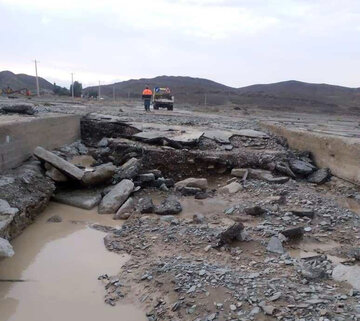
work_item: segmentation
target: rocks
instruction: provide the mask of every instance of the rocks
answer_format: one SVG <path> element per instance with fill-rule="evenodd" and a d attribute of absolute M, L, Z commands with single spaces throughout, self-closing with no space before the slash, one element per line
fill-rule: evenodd
<path fill-rule="evenodd" d="M 136 184 L 141 186 L 145 186 L 149 185 L 153 182 L 155 181 L 155 175 L 152 173 L 144 173 L 146 174 L 141 174 L 136 177 Z"/>
<path fill-rule="evenodd" d="M 76 207 L 89 210 L 96 206 L 100 203 L 101 199 L 101 194 L 100 190 L 77 189 L 79 190 L 65 190 L 54 193 L 53 199 L 57 202 Z"/>
<path fill-rule="evenodd" d="M 16 113 L 20 114 L 33 115 L 36 113 L 36 108 L 35 110 L 34 105 L 28 103 L 24 103 L 20 102 L 21 103 L 1 103 L 0 106 L 0 110 L 5 113 Z"/>
<path fill-rule="evenodd" d="M 230 244 L 235 241 L 237 240 L 241 240 L 241 234 L 244 229 L 244 225 L 241 223 L 235 223 L 224 231 L 219 234 L 218 237 L 218 243 L 217 245 L 218 247 L 222 246 L 226 244 Z"/>
<path fill-rule="evenodd" d="M 57 169 L 49 164 L 50 163 L 45 163 L 45 168 L 47 168 L 47 171 L 45 172 L 46 176 L 50 177 L 54 182 L 60 182 L 58 183 L 66 182 L 69 180 L 67 176 L 66 176 L 61 172 Z"/>
<path fill-rule="evenodd" d="M 152 201 L 151 197 L 147 196 L 144 197 L 139 199 L 138 206 L 138 211 L 142 214 L 149 213 L 153 213 L 155 208 L 155 207 Z"/>
<path fill-rule="evenodd" d="M 169 196 L 169 197 L 162 201 L 160 205 L 155 208 L 155 213 L 161 215 L 171 215 L 180 213 L 182 211 L 182 207 L 179 201 L 173 196 Z"/>
<path fill-rule="evenodd" d="M 34 155 L 38 158 L 49 163 L 63 173 L 71 178 L 75 179 L 80 181 L 84 175 L 84 171 L 80 169 L 74 165 L 61 158 L 53 153 L 48 151 L 41 147 L 36 147 L 34 151 Z"/>
<path fill-rule="evenodd" d="M 283 176 L 273 176 L 271 172 L 269 171 L 258 169 L 249 169 L 249 178 L 253 178 L 265 181 L 269 183 L 280 184 L 287 183 L 285 182 L 289 181 L 289 177 Z"/>
<path fill-rule="evenodd" d="M 255 206 L 253 207 L 249 207 L 244 209 L 244 211 L 247 215 L 256 216 L 260 216 L 266 213 L 266 210 L 259 206 Z"/>
<path fill-rule="evenodd" d="M 298 216 L 299 217 L 307 217 L 313 219 L 315 215 L 315 214 L 314 210 L 308 209 L 294 208 L 296 209 L 291 209 L 290 212 L 294 215 Z"/>
<path fill-rule="evenodd" d="M 53 215 L 55 216 L 51 216 L 47 221 L 49 223 L 58 223 L 62 222 L 62 218 L 58 215 Z"/>
<path fill-rule="evenodd" d="M 187 179 L 180 181 L 175 184 L 176 189 L 180 189 L 184 187 L 191 187 L 203 189 L 207 189 L 208 185 L 208 182 L 206 178 L 187 178 Z"/>
<path fill-rule="evenodd" d="M 123 179 L 131 179 L 135 177 L 139 172 L 140 168 L 140 161 L 136 158 L 131 158 L 119 168 L 117 170 L 116 174 L 114 178 L 117 182 Z"/>
<path fill-rule="evenodd" d="M 293 159 L 289 161 L 289 165 L 291 169 L 294 173 L 299 175 L 302 176 L 306 176 L 312 173 L 316 168 L 315 166 L 307 162 L 301 160 L 295 159 Z"/>
<path fill-rule="evenodd" d="M 248 171 L 248 169 L 244 168 L 234 168 L 233 170 L 232 168 L 231 175 L 236 177 L 243 178 L 243 177 Z"/>
<path fill-rule="evenodd" d="M 9 204 L 6 200 L 0 199 L 0 216 L 12 216 L 18 213 L 19 211 L 19 209 L 12 207 Z"/>
<path fill-rule="evenodd" d="M 330 170 L 327 168 L 322 168 L 324 169 L 319 169 L 314 172 L 307 177 L 307 181 L 311 183 L 314 183 L 319 185 L 325 183 L 329 178 L 331 174 Z"/>
<path fill-rule="evenodd" d="M 135 206 L 135 202 L 133 198 L 131 197 L 129 197 L 119 209 L 116 213 L 113 218 L 114 220 L 123 219 L 128 219 L 131 215 L 133 211 Z"/>
<path fill-rule="evenodd" d="M 183 196 L 194 196 L 202 192 L 203 191 L 199 188 L 191 187 L 184 187 L 180 189 L 180 191 Z"/>
<path fill-rule="evenodd" d="M 0 238 L 0 258 L 7 257 L 12 257 L 15 253 L 12 246 L 11 245 L 8 240 L 4 239 L 5 238 Z"/>
<path fill-rule="evenodd" d="M 280 254 L 283 254 L 285 251 L 282 245 L 282 243 L 278 237 L 274 236 L 272 236 L 268 244 L 266 250 L 272 253 Z"/>
<path fill-rule="evenodd" d="M 234 194 L 243 189 L 242 185 L 236 182 L 233 182 L 229 184 L 220 188 L 219 191 L 219 192 L 231 194 Z"/>
<path fill-rule="evenodd" d="M 114 214 L 127 199 L 134 189 L 134 183 L 128 179 L 124 179 L 114 187 L 109 193 L 104 196 L 99 205 L 99 209 L 98 210 L 99 214 Z"/>
<path fill-rule="evenodd" d="M 86 171 L 83 176 L 81 181 L 84 185 L 88 186 L 92 186 L 102 184 L 112 179 L 113 175 L 114 175 L 116 170 L 116 166 L 114 166 L 111 162 L 95 167 L 95 171 Z"/>
<path fill-rule="evenodd" d="M 209 193 L 207 192 L 199 192 L 195 195 L 195 199 L 201 200 L 205 199 L 209 197 Z"/>
<path fill-rule="evenodd" d="M 282 231 L 281 234 L 283 234 L 286 238 L 291 239 L 297 239 L 302 237 L 304 233 L 304 228 L 302 227 L 294 227 L 296 228 L 287 229 Z"/>

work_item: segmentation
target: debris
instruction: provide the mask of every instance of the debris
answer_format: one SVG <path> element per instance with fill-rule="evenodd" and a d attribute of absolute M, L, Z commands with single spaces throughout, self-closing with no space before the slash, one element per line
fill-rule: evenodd
<path fill-rule="evenodd" d="M 288 180 L 289 182 L 289 177 L 281 176 L 273 176 L 271 172 L 269 171 L 257 169 L 249 169 L 249 177 L 265 181 L 269 183 L 282 184 L 287 182 Z"/>
<path fill-rule="evenodd" d="M 127 199 L 134 189 L 134 183 L 128 179 L 124 179 L 114 187 L 109 193 L 104 196 L 99 205 L 99 209 L 98 210 L 99 214 L 114 214 Z"/>
<path fill-rule="evenodd" d="M 282 245 L 282 243 L 278 237 L 274 236 L 272 236 L 267 246 L 267 251 L 274 253 L 281 254 L 285 253 L 285 251 Z"/>
<path fill-rule="evenodd" d="M 162 201 L 160 205 L 155 208 L 155 213 L 161 215 L 171 215 L 180 213 L 182 211 L 182 207 L 179 201 L 173 196 L 169 196 L 169 197 Z"/>
<path fill-rule="evenodd" d="M 84 171 L 80 169 L 74 165 L 61 158 L 53 153 L 48 151 L 41 147 L 36 147 L 34 151 L 34 155 L 38 158 L 49 163 L 63 173 L 68 176 L 72 178 L 80 181 L 84 175 Z"/>

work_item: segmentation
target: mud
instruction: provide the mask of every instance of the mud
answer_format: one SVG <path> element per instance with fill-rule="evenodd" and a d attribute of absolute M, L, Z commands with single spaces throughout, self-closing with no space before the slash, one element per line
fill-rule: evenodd
<path fill-rule="evenodd" d="M 2 321 L 30 321 L 49 320 L 53 321 L 74 320 L 85 320 L 89 321 L 106 320 L 117 320 L 138 321 L 145 320 L 144 312 L 130 301 L 115 307 L 110 307 L 103 302 L 103 283 L 96 278 L 103 273 L 116 274 L 124 263 L 130 259 L 128 255 L 118 255 L 104 250 L 103 241 L 104 233 L 88 226 L 95 223 L 108 226 L 119 227 L 119 221 L 113 221 L 111 216 L 98 215 L 96 211 L 87 211 L 51 202 L 44 213 L 12 243 L 16 252 L 14 257 L 0 261 L 0 308 Z M 63 220 L 59 223 L 50 223 L 46 221 L 53 215 L 59 215 Z M 18 280 L 24 282 L 9 282 L 5 280 Z"/>

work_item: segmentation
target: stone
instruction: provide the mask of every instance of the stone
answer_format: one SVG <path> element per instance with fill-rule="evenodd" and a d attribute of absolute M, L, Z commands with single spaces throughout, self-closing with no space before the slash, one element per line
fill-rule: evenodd
<path fill-rule="evenodd" d="M 247 171 L 248 173 L 248 169 L 244 168 L 234 168 L 233 170 L 232 168 L 231 175 L 236 177 L 243 178 L 243 177 L 246 173 Z"/>
<path fill-rule="evenodd" d="M 160 218 L 161 221 L 170 223 L 177 218 L 174 217 L 176 216 L 170 215 L 165 215 Z"/>
<path fill-rule="evenodd" d="M 304 228 L 302 227 L 294 227 L 296 228 L 292 228 L 281 231 L 281 234 L 285 236 L 286 238 L 291 239 L 297 239 L 302 237 L 304 233 Z"/>
<path fill-rule="evenodd" d="M 255 206 L 253 207 L 249 207 L 244 209 L 244 211 L 247 215 L 256 216 L 260 216 L 266 213 L 266 210 L 259 206 Z"/>
<path fill-rule="evenodd" d="M 67 161 L 63 159 L 51 152 L 50 152 L 39 146 L 37 147 L 36 147 L 34 151 L 34 155 L 41 160 L 45 161 L 49 163 L 54 167 L 56 168 L 64 174 L 69 177 L 80 181 L 84 175 L 84 171 Z"/>
<path fill-rule="evenodd" d="M 155 178 L 157 179 L 161 177 L 162 177 L 162 173 L 161 171 L 157 169 L 152 169 L 154 170 L 148 170 L 147 173 L 150 173 L 154 174 Z"/>
<path fill-rule="evenodd" d="M 278 292 L 274 293 L 271 297 L 268 298 L 270 302 L 271 301 L 275 301 L 279 299 L 282 295 L 282 292 Z"/>
<path fill-rule="evenodd" d="M 138 175 L 136 180 L 141 184 L 147 183 L 151 183 L 151 182 L 155 181 L 155 175 L 152 173 L 145 173 L 147 174 L 142 174 Z"/>
<path fill-rule="evenodd" d="M 344 281 L 350 284 L 354 289 L 359 290 L 360 290 L 360 270 L 359 266 L 355 265 L 356 266 L 348 266 L 341 264 L 339 264 L 333 269 L 332 276 L 334 280 L 340 282 Z"/>
<path fill-rule="evenodd" d="M 268 305 L 261 305 L 262 310 L 263 310 L 265 315 L 273 315 L 275 308 L 274 306 Z"/>
<path fill-rule="evenodd" d="M 4 239 L 5 238 L 0 238 L 0 258 L 3 257 L 12 257 L 15 253 L 12 246 L 11 245 L 8 240 Z"/>
<path fill-rule="evenodd" d="M 165 192 L 168 192 L 169 190 L 169 189 L 166 185 L 165 183 L 162 183 L 159 188 L 161 190 Z"/>
<path fill-rule="evenodd" d="M 209 194 L 206 192 L 199 192 L 195 195 L 195 199 L 201 200 L 205 199 L 209 197 Z"/>
<path fill-rule="evenodd" d="M 162 201 L 160 205 L 155 208 L 155 213 L 161 215 L 171 215 L 180 213 L 182 211 L 182 207 L 179 201 L 173 196 L 169 196 L 169 197 Z"/>
<path fill-rule="evenodd" d="M 50 177 L 54 182 L 66 182 L 69 180 L 67 176 L 66 176 L 57 169 L 49 164 L 47 162 L 49 169 L 45 172 L 46 176 Z"/>
<path fill-rule="evenodd" d="M 123 219 L 128 219 L 132 213 L 132 210 L 133 212 L 135 206 L 135 202 L 133 198 L 131 197 L 129 197 L 119 209 L 116 213 L 113 218 L 114 220 Z"/>
<path fill-rule="evenodd" d="M 117 181 L 119 181 L 123 179 L 131 179 L 138 175 L 140 168 L 140 161 L 136 158 L 132 158 L 128 160 L 128 161 L 118 168 L 116 173 L 114 177 Z"/>
<path fill-rule="evenodd" d="M 234 194 L 241 190 L 242 190 L 242 185 L 236 182 L 233 182 L 229 184 L 220 188 L 219 191 L 219 192 L 231 194 Z"/>
<path fill-rule="evenodd" d="M 56 192 L 53 196 L 53 199 L 57 202 L 76 207 L 89 210 L 93 208 L 99 204 L 101 200 L 101 194 L 100 190 L 77 189 L 79 190 L 65 190 Z"/>
<path fill-rule="evenodd" d="M 315 166 L 307 162 L 301 160 L 295 159 L 289 161 L 289 165 L 291 169 L 294 173 L 302 176 L 306 176 L 312 173 L 316 168 Z"/>
<path fill-rule="evenodd" d="M 300 217 L 307 217 L 313 219 L 315 215 L 315 214 L 314 210 L 309 209 L 305 209 L 298 208 L 294 209 L 291 209 L 290 212 L 294 215 Z"/>
<path fill-rule="evenodd" d="M 95 171 L 86 171 L 83 176 L 82 179 L 82 183 L 87 186 L 92 186 L 102 184 L 112 179 L 113 175 L 115 174 L 116 168 L 111 162 L 95 167 Z"/>
<path fill-rule="evenodd" d="M 6 113 L 16 113 L 30 115 L 34 115 L 36 112 L 36 108 L 35 110 L 34 105 L 27 103 L 2 103 L 0 106 L 0 110 L 1 110 Z"/>
<path fill-rule="evenodd" d="M 205 216 L 203 214 L 197 213 L 193 215 L 193 222 L 196 224 L 201 224 L 205 222 Z"/>
<path fill-rule="evenodd" d="M 331 174 L 330 170 L 327 168 L 321 168 L 323 169 L 319 169 L 314 172 L 307 177 L 307 181 L 311 183 L 314 183 L 319 185 L 325 183 L 329 178 Z"/>
<path fill-rule="evenodd" d="M 2 199 L 0 199 L 0 216 L 13 216 L 19 212 L 19 209 L 11 207 L 7 201 Z"/>
<path fill-rule="evenodd" d="M 241 240 L 241 233 L 244 229 L 244 225 L 241 223 L 235 223 L 224 231 L 219 234 L 218 237 L 219 241 L 218 242 L 218 247 L 222 246 L 226 244 L 230 244 L 235 241 L 237 240 Z"/>
<path fill-rule="evenodd" d="M 284 254 L 284 249 L 282 245 L 282 243 L 278 237 L 274 236 L 272 236 L 267 246 L 267 251 L 274 253 L 280 254 Z"/>
<path fill-rule="evenodd" d="M 269 171 L 258 169 L 249 169 L 249 178 L 253 178 L 265 181 L 269 183 L 280 184 L 287 183 L 285 182 L 289 181 L 289 177 L 283 176 L 273 176 L 273 174 Z"/>
<path fill-rule="evenodd" d="M 98 210 L 99 214 L 115 214 L 120 207 L 128 198 L 134 189 L 134 183 L 128 179 L 124 179 L 114 187 L 109 193 L 104 196 L 99 205 Z"/>
<path fill-rule="evenodd" d="M 194 196 L 198 194 L 199 192 L 200 194 L 202 190 L 200 188 L 190 187 L 184 187 L 180 189 L 181 194 L 184 196 Z"/>
<path fill-rule="evenodd" d="M 97 145 L 99 147 L 103 147 L 101 148 L 107 147 L 109 143 L 108 138 L 105 137 L 103 138 L 99 141 Z"/>
<path fill-rule="evenodd" d="M 180 181 L 175 184 L 176 189 L 180 189 L 184 187 L 191 187 L 203 189 L 207 189 L 208 185 L 208 182 L 206 178 L 187 178 L 187 179 Z"/>
<path fill-rule="evenodd" d="M 153 213 L 155 208 L 155 207 L 151 198 L 152 197 L 146 196 L 144 197 L 139 199 L 138 206 L 138 211 L 143 214 L 148 213 Z"/>
<path fill-rule="evenodd" d="M 53 215 L 55 216 L 51 216 L 47 221 L 47 222 L 52 223 L 58 223 L 62 222 L 62 218 L 58 215 Z"/>

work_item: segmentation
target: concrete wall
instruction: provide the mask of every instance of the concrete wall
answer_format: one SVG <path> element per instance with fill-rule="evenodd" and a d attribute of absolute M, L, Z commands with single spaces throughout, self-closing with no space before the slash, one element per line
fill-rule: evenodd
<path fill-rule="evenodd" d="M 263 123 L 264 126 L 274 133 L 287 139 L 290 147 L 299 150 L 312 152 L 317 165 L 322 168 L 326 167 L 330 169 L 333 175 L 347 180 L 356 184 L 360 184 L 360 139 L 318 133 L 292 128 L 290 129 L 277 124 Z"/>
<path fill-rule="evenodd" d="M 22 162 L 31 156 L 33 151 L 36 146 L 41 146 L 47 149 L 54 149 L 73 142 L 80 138 L 80 116 L 74 115 L 45 114 L 47 115 L 33 117 L 31 116 L 5 115 L 0 117 L 0 172 L 4 170 L 19 166 Z"/>

